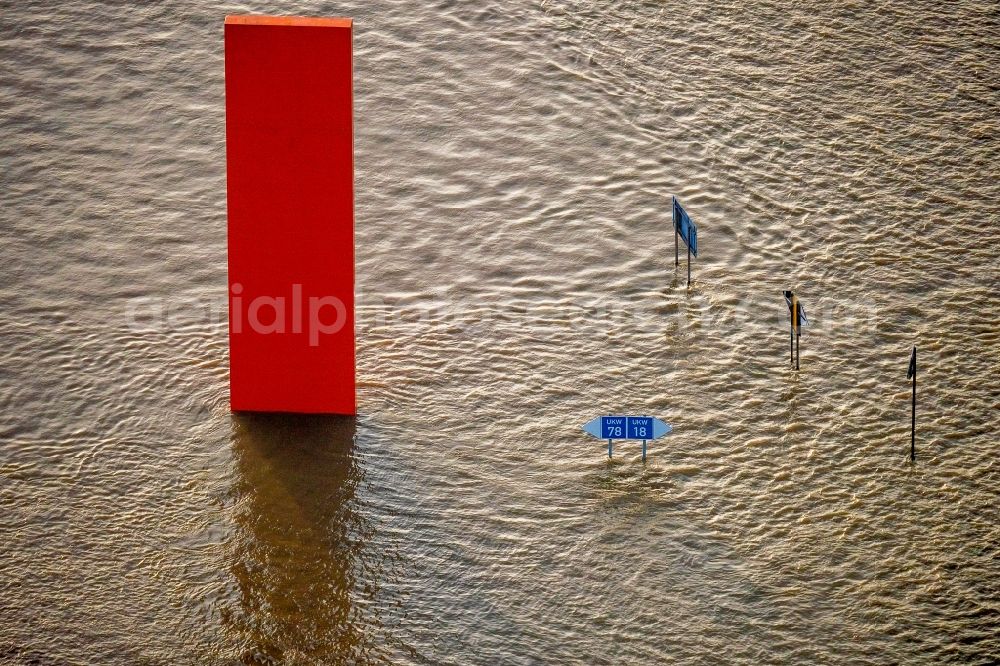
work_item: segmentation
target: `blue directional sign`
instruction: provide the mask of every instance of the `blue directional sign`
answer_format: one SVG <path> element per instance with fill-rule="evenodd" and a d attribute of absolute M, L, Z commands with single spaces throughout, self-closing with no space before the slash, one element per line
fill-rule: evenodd
<path fill-rule="evenodd" d="M 583 426 L 584 431 L 597 438 L 611 440 L 615 439 L 628 440 L 649 440 L 656 439 L 673 431 L 670 425 L 657 418 L 644 416 L 628 416 L 610 415 L 595 418 Z"/>
<path fill-rule="evenodd" d="M 601 433 L 600 436 L 603 439 L 623 439 L 627 437 L 627 423 L 628 417 L 620 416 L 609 416 L 607 417 L 601 417 L 600 424 Z"/>
<path fill-rule="evenodd" d="M 697 229 L 689 215 L 680 204 L 676 197 L 672 197 L 673 207 L 673 223 L 678 234 L 690 249 L 691 253 L 696 257 L 698 256 L 697 243 Z"/>
<path fill-rule="evenodd" d="M 651 439 L 653 431 L 653 419 L 650 417 L 628 417 L 627 439 Z"/>

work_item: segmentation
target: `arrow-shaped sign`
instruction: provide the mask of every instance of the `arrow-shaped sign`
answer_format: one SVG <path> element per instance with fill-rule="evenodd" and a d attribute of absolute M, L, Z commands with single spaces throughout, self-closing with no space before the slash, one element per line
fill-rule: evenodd
<path fill-rule="evenodd" d="M 672 427 L 660 419 L 644 416 L 626 416 L 610 415 L 595 418 L 582 427 L 585 432 L 597 438 L 604 439 L 649 440 L 656 439 L 672 432 Z"/>

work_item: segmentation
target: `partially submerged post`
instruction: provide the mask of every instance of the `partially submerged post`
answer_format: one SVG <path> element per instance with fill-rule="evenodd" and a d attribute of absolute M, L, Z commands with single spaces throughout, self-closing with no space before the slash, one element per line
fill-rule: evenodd
<path fill-rule="evenodd" d="M 687 255 L 687 286 L 690 286 L 691 280 L 691 249 L 689 244 Z"/>
<path fill-rule="evenodd" d="M 912 349 L 907 376 L 908 379 L 912 379 L 911 427 L 911 461 L 915 461 L 915 416 L 917 388 L 917 350 L 915 344 Z"/>
<path fill-rule="evenodd" d="M 676 211 L 674 214 L 674 223 L 673 223 L 675 234 L 675 266 L 679 266 L 679 250 L 678 231 L 676 219 Z"/>
<path fill-rule="evenodd" d="M 794 363 L 795 370 L 799 370 L 799 338 L 802 328 L 806 327 L 808 324 L 804 308 L 799 301 L 798 297 L 790 290 L 785 290 L 783 293 L 789 308 L 790 314 L 790 363 Z"/>
<path fill-rule="evenodd" d="M 794 313 L 795 329 L 796 355 L 795 368 L 798 372 L 800 359 L 799 341 L 801 332 L 801 305 L 796 297 L 795 302 Z"/>

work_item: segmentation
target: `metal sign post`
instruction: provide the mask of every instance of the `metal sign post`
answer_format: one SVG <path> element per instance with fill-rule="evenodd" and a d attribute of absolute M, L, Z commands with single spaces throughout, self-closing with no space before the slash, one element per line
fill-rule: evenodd
<path fill-rule="evenodd" d="M 799 343 L 801 328 L 801 305 L 796 297 L 795 302 L 795 314 L 794 319 L 796 323 L 796 333 L 795 337 L 796 345 L 796 353 L 795 368 L 797 372 L 799 370 L 800 356 Z"/>
<path fill-rule="evenodd" d="M 676 215 L 675 211 L 674 218 L 674 224 L 673 224 L 675 232 L 675 266 L 679 266 L 679 243 L 678 239 L 679 235 L 677 224 Z"/>
<path fill-rule="evenodd" d="M 917 389 L 917 349 L 915 344 L 912 349 L 907 376 L 908 379 L 912 379 L 911 426 L 911 461 L 915 461 L 915 420 Z"/>
<path fill-rule="evenodd" d="M 799 338 L 803 328 L 808 326 L 808 322 L 804 308 L 799 301 L 798 297 L 789 290 L 785 290 L 783 294 L 788 305 L 790 313 L 790 364 L 794 362 L 795 370 L 799 370 Z"/>
<path fill-rule="evenodd" d="M 790 344 L 790 365 L 794 363 L 795 357 L 794 343 L 795 335 L 795 305 L 797 301 L 797 297 L 789 290 L 785 290 L 783 293 L 784 297 L 789 308 L 790 316 L 790 336 L 789 340 Z"/>

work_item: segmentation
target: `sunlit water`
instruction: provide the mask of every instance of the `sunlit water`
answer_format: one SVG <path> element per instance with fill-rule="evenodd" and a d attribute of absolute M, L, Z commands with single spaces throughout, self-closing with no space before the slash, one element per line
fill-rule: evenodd
<path fill-rule="evenodd" d="M 1000 660 L 1000 321 L 1000 84 L 1000 14 L 996 2 L 486 2 L 429 3 L 6 3 L 0 26 L 0 662 L 19 664 L 438 663 L 989 664 Z M 223 15 L 247 12 L 353 16 L 355 51 L 359 418 L 232 416 L 227 408 Z M 655 414 L 675 425 L 641 463 L 637 445 L 620 445 L 614 460 L 578 426 L 608 411 Z M 675 268 L 668 207 L 673 193 L 699 224 L 700 252 L 687 290 L 685 256 Z M 801 372 L 789 370 L 786 287 L 800 294 L 813 324 L 801 341 Z M 909 463 L 910 345 L 920 347 L 917 462 Z"/>

